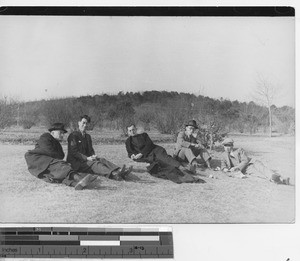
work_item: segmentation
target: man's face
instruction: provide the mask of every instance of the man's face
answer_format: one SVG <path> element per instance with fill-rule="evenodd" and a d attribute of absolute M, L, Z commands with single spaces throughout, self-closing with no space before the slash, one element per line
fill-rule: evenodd
<path fill-rule="evenodd" d="M 60 130 L 53 130 L 55 131 L 51 131 L 51 134 L 56 140 L 61 141 L 62 141 L 64 136 L 64 132 Z"/>
<path fill-rule="evenodd" d="M 226 152 L 230 153 L 233 149 L 233 145 L 224 145 L 224 148 Z"/>
<path fill-rule="evenodd" d="M 81 121 L 78 122 L 79 129 L 81 132 L 85 132 L 88 126 L 88 122 L 87 119 L 83 118 L 82 117 Z"/>
<path fill-rule="evenodd" d="M 185 129 L 186 134 L 189 136 L 193 134 L 195 130 L 196 129 L 192 126 L 186 126 Z"/>
<path fill-rule="evenodd" d="M 128 135 L 131 136 L 135 136 L 137 134 L 137 130 L 135 126 L 133 125 L 129 127 L 128 128 Z"/>

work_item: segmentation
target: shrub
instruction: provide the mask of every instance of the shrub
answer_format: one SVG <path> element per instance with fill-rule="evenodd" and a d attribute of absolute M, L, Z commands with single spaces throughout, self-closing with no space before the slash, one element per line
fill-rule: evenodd
<path fill-rule="evenodd" d="M 0 99 L 0 129 L 3 129 L 10 126 L 14 124 L 15 120 L 14 116 L 15 108 L 15 104 L 9 103 L 7 102 L 6 98 L 4 99 Z"/>
<path fill-rule="evenodd" d="M 23 121 L 22 119 L 20 123 L 24 129 L 29 129 L 35 125 L 34 121 L 33 121 L 29 119 L 24 119 Z"/>

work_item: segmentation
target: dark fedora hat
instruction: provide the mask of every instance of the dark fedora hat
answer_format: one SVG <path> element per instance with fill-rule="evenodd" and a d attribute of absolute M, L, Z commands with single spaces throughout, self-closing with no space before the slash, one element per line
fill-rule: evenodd
<path fill-rule="evenodd" d="M 188 121 L 185 125 L 185 127 L 190 126 L 195 127 L 193 128 L 198 129 L 198 127 L 195 120 L 192 120 Z"/>
<path fill-rule="evenodd" d="M 65 134 L 67 131 L 67 129 L 66 131 L 63 123 L 55 123 L 53 124 L 52 125 L 49 129 L 48 128 L 49 132 L 56 130 L 59 130 L 64 132 Z"/>

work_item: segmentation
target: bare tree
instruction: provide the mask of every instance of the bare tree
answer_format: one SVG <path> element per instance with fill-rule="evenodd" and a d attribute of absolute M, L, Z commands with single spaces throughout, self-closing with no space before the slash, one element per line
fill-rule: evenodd
<path fill-rule="evenodd" d="M 273 104 L 274 99 L 277 94 L 278 88 L 275 84 L 265 77 L 260 74 L 257 75 L 256 84 L 256 89 L 254 95 L 255 100 L 259 103 L 267 107 L 268 108 L 269 122 L 269 136 L 272 137 L 272 109 L 271 107 Z"/>
<path fill-rule="evenodd" d="M 4 96 L 2 99 L 0 96 L 0 129 L 4 129 L 14 124 L 15 123 L 16 115 L 16 111 L 17 113 L 16 107 L 18 104 L 19 103 L 12 98 L 8 98 L 7 96 Z"/>

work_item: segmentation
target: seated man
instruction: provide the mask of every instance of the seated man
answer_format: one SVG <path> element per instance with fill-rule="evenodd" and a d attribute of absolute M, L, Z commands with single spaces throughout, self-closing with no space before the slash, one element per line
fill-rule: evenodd
<path fill-rule="evenodd" d="M 135 161 L 139 162 L 143 162 L 150 163 L 150 166 L 147 168 L 149 173 L 154 176 L 171 180 L 176 183 L 191 182 L 196 182 L 200 179 L 194 177 L 187 173 L 188 169 L 182 166 L 179 162 L 169 155 L 167 154 L 166 150 L 162 147 L 154 144 L 150 138 L 147 133 L 138 134 L 136 126 L 133 124 L 127 127 L 128 134 L 129 136 L 125 143 L 128 157 Z"/>
<path fill-rule="evenodd" d="M 283 178 L 278 174 L 266 167 L 262 162 L 258 160 L 250 159 L 246 154 L 244 150 L 240 148 L 234 150 L 233 147 L 234 142 L 232 138 L 227 138 L 222 142 L 225 151 L 222 155 L 221 164 L 221 168 L 224 172 L 231 173 L 228 175 L 235 177 L 244 178 L 248 175 L 255 176 L 261 178 L 270 180 L 272 182 L 279 184 L 284 184 L 289 185 L 289 178 Z"/>
<path fill-rule="evenodd" d="M 36 145 L 34 150 L 30 150 L 25 154 L 25 158 L 27 163 L 29 172 L 38 178 L 42 179 L 47 182 L 54 183 L 62 183 L 66 185 L 75 187 L 75 190 L 81 190 L 97 178 L 91 175 L 84 175 L 75 172 L 67 162 L 63 161 L 64 153 L 60 141 L 62 141 L 64 133 L 68 132 L 64 129 L 64 125 L 61 123 L 54 123 L 49 130 L 50 133 L 45 133 L 41 135 Z"/>
<path fill-rule="evenodd" d="M 92 140 L 90 135 L 86 131 L 87 127 L 90 122 L 90 117 L 87 115 L 82 115 L 78 123 L 79 130 L 71 133 L 68 138 L 68 149 L 67 162 L 69 162 L 74 170 L 81 172 L 101 175 L 115 180 L 121 181 L 125 180 L 127 175 L 131 172 L 132 169 L 126 169 L 124 164 L 122 168 L 103 158 L 100 158 L 96 155 L 92 145 Z"/>
<path fill-rule="evenodd" d="M 179 132 L 177 139 L 177 141 L 174 153 L 174 157 L 178 160 L 184 162 L 188 162 L 195 170 L 198 165 L 196 159 L 199 155 L 201 158 L 205 163 L 208 168 L 211 168 L 210 163 L 211 157 L 207 150 L 206 149 L 201 143 L 201 141 L 197 139 L 195 131 L 198 127 L 195 120 L 190 120 L 185 126 L 185 131 Z"/>

